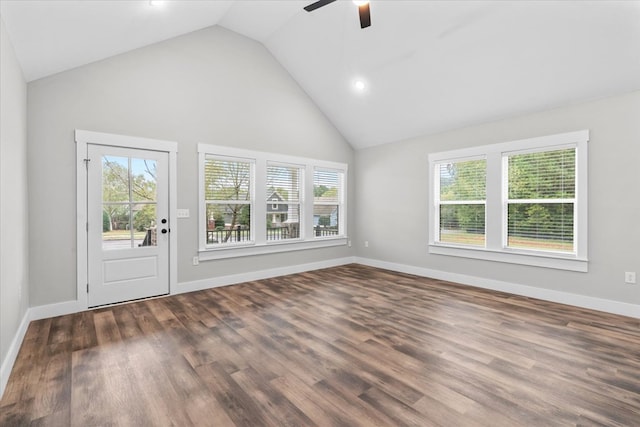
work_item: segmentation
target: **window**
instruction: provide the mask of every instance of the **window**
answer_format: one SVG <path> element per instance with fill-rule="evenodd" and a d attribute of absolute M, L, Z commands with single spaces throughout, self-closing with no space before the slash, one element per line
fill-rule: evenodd
<path fill-rule="evenodd" d="M 198 148 L 200 163 L 199 260 L 216 259 L 340 245 L 346 245 L 346 187 L 347 165 L 339 163 L 209 145 L 199 144 Z"/>
<path fill-rule="evenodd" d="M 454 161 L 438 164 L 439 194 L 436 195 L 436 202 L 439 206 L 436 213 L 439 217 L 438 238 L 439 242 L 455 244 L 464 244 L 484 247 L 485 243 L 486 165 L 486 159 Z"/>
<path fill-rule="evenodd" d="M 103 230 L 102 237 L 104 250 L 131 248 L 157 245 L 156 223 L 157 201 L 157 161 L 152 159 L 145 159 L 107 155 L 102 155 L 102 164 Z"/>
<path fill-rule="evenodd" d="M 503 156 L 507 171 L 508 183 L 506 187 L 507 195 L 507 235 L 506 246 L 512 248 L 522 248 L 534 250 L 544 250 L 575 253 L 574 228 L 575 186 L 575 148 L 529 153 L 511 153 Z"/>
<path fill-rule="evenodd" d="M 218 245 L 247 243 L 253 241 L 251 223 L 253 202 L 252 198 L 253 164 L 251 159 L 238 159 L 207 156 L 204 165 L 204 182 L 206 213 L 205 217 L 206 225 L 206 241 L 208 245 Z"/>
<path fill-rule="evenodd" d="M 277 164 L 272 162 L 267 162 L 267 201 L 272 201 L 268 204 L 266 222 L 267 240 L 272 241 L 288 239 L 296 239 L 300 237 L 301 214 L 301 207 L 300 188 L 303 170 L 300 167 Z"/>
<path fill-rule="evenodd" d="M 430 231 L 429 252 L 433 253 L 580 271 L 587 271 L 587 153 L 588 131 L 581 131 L 433 154 L 429 158 L 432 181 L 429 202 L 430 215 L 429 219 Z"/>
<path fill-rule="evenodd" d="M 341 235 L 341 222 L 343 183 L 343 174 L 340 170 L 317 169 L 314 172 L 314 180 L 313 184 L 314 198 L 313 212 L 314 222 L 314 233 L 316 237 L 323 237 Z"/>

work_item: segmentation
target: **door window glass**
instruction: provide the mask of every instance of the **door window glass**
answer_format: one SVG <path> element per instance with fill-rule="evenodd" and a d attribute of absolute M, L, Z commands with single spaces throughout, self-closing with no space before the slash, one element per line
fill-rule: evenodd
<path fill-rule="evenodd" d="M 104 250 L 125 249 L 157 245 L 156 213 L 157 195 L 156 191 L 157 183 L 156 175 L 157 167 L 155 160 L 113 156 L 104 155 L 102 159 L 102 188 L 103 214 L 102 233 Z"/>

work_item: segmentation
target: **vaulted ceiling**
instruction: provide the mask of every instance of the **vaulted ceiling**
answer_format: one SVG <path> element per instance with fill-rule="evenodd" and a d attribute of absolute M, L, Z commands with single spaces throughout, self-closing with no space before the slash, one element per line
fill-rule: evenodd
<path fill-rule="evenodd" d="M 400 140 L 640 89 L 640 1 L 427 1 L 375 0 L 371 2 L 372 27 L 360 29 L 357 8 L 351 1 L 337 1 L 308 14 L 303 7 L 313 1 L 284 0 L 166 1 L 154 8 L 149 1 L 22 1 L 0 0 L 0 13 L 28 82 L 40 78 L 205 27 L 219 25 L 263 43 L 356 149 Z M 362 82 L 365 88 L 355 89 L 356 80 Z"/>

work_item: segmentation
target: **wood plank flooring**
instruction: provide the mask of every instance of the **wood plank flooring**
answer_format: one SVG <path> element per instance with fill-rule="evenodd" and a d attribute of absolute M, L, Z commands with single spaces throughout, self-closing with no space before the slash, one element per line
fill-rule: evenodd
<path fill-rule="evenodd" d="M 0 406 L 1 426 L 383 426 L 640 426 L 640 320 L 628 318 L 357 265 L 345 266 L 116 306 L 31 322 Z"/>

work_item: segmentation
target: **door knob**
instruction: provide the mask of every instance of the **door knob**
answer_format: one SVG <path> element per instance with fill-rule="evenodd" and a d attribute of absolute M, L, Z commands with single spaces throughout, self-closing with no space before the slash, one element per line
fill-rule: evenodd
<path fill-rule="evenodd" d="M 162 229 L 161 232 L 163 234 L 165 234 L 169 231 L 166 229 Z"/>
<path fill-rule="evenodd" d="M 167 223 L 167 219 L 163 218 L 161 221 L 162 224 L 166 224 Z"/>

